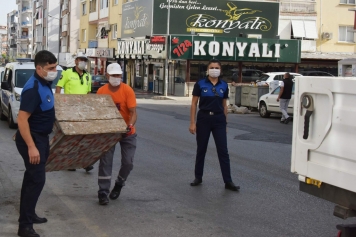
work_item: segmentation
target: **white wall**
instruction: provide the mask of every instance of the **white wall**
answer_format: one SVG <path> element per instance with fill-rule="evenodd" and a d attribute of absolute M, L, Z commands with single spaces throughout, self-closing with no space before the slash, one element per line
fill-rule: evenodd
<path fill-rule="evenodd" d="M 81 4 L 80 1 L 76 0 L 71 0 L 70 6 L 71 4 L 70 15 L 70 20 L 69 18 L 70 26 L 69 32 L 70 40 L 70 48 L 68 49 L 71 54 L 77 53 L 76 52 L 79 47 L 80 47 L 79 42 L 80 37 L 79 33 L 80 29 L 80 8 Z"/>
<path fill-rule="evenodd" d="M 58 59 L 58 54 L 60 50 L 59 48 L 60 40 L 59 30 L 60 30 L 59 24 L 60 14 L 60 0 L 48 0 L 48 14 L 47 37 L 48 35 L 47 44 L 47 50 L 51 51 Z"/>

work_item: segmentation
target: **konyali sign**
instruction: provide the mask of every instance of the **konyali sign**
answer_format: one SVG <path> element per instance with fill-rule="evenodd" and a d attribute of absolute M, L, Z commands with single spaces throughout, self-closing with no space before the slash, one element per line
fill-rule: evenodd
<path fill-rule="evenodd" d="M 166 48 L 164 44 L 152 44 L 150 43 L 150 39 L 134 39 L 130 40 L 124 40 L 118 41 L 117 54 L 122 58 L 124 57 L 129 58 L 133 58 L 137 56 L 149 56 L 152 58 L 160 59 L 164 59 L 167 57 L 167 53 Z"/>
<path fill-rule="evenodd" d="M 278 33 L 279 3 L 267 2 L 258 2 L 217 0 L 154 0 L 154 15 L 153 34 L 166 34 L 167 24 L 167 9 L 170 7 L 169 34 L 186 34 L 191 32 L 200 33 L 210 33 L 224 35 L 234 36 L 253 34 L 257 34 L 262 36 L 262 38 L 275 38 Z"/>
<path fill-rule="evenodd" d="M 300 63 L 301 57 L 301 42 L 297 40 L 259 39 L 234 37 L 212 37 L 172 35 L 170 41 L 170 59 L 186 59 L 203 60 L 218 59 L 224 61 L 240 61 L 263 62 L 273 62 L 296 63 Z"/>

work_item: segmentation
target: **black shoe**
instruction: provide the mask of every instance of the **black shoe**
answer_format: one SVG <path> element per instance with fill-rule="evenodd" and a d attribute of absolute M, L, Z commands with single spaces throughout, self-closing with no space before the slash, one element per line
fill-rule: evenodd
<path fill-rule="evenodd" d="M 228 189 L 233 191 L 237 191 L 241 188 L 238 186 L 234 186 L 236 185 L 232 182 L 227 182 L 229 183 L 225 183 L 225 189 Z"/>
<path fill-rule="evenodd" d="M 39 224 L 46 223 L 48 220 L 45 218 L 38 217 L 36 214 L 32 217 L 32 220 L 33 224 Z"/>
<path fill-rule="evenodd" d="M 104 193 L 99 193 L 98 196 L 99 200 L 99 204 L 102 205 L 107 205 L 109 202 L 109 200 L 106 194 Z"/>
<path fill-rule="evenodd" d="M 195 180 L 191 183 L 189 184 L 192 186 L 197 186 L 201 184 L 202 182 L 202 180 L 197 179 L 193 179 Z"/>
<path fill-rule="evenodd" d="M 291 121 L 292 117 L 288 117 L 284 122 L 286 124 L 287 124 Z"/>
<path fill-rule="evenodd" d="M 40 235 L 36 233 L 34 229 L 30 227 L 25 227 L 27 228 L 19 228 L 18 231 L 18 236 L 23 237 L 40 237 Z"/>
<path fill-rule="evenodd" d="M 91 164 L 90 166 L 89 166 L 85 168 L 86 172 L 88 172 L 94 168 Z"/>
<path fill-rule="evenodd" d="M 115 185 L 109 196 L 111 198 L 109 199 L 116 200 L 118 198 L 121 192 L 121 190 L 123 186 L 116 184 Z"/>
<path fill-rule="evenodd" d="M 68 171 L 76 171 L 76 169 L 68 169 Z"/>
<path fill-rule="evenodd" d="M 281 120 L 280 123 L 284 124 L 285 122 L 285 120 Z"/>

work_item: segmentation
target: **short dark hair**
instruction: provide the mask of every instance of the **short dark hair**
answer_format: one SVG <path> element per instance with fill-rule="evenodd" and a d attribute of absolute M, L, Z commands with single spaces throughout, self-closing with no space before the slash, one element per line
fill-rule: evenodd
<path fill-rule="evenodd" d="M 211 59 L 208 64 L 209 67 L 211 65 L 209 64 L 215 63 L 219 64 L 220 67 L 222 67 L 222 65 L 220 61 L 216 59 Z"/>
<path fill-rule="evenodd" d="M 35 68 L 38 65 L 42 67 L 46 66 L 48 64 L 53 64 L 57 63 L 57 60 L 55 56 L 52 52 L 46 50 L 42 50 L 37 53 L 36 52 L 35 61 Z"/>
<path fill-rule="evenodd" d="M 285 73 L 286 78 L 291 78 L 291 77 L 290 73 L 286 72 L 288 73 Z"/>

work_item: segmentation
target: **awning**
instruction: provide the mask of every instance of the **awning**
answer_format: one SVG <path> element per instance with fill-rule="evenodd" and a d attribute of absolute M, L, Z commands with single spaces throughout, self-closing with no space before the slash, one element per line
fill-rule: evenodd
<path fill-rule="evenodd" d="M 303 38 L 307 37 L 305 35 L 304 23 L 303 20 L 292 20 L 292 22 L 293 36 L 296 38 Z"/>
<path fill-rule="evenodd" d="M 318 39 L 317 29 L 316 25 L 316 21 L 304 21 L 305 37 L 305 38 L 314 39 Z"/>
<path fill-rule="evenodd" d="M 289 20 L 280 20 L 279 23 L 279 27 L 278 34 L 280 37 L 280 39 L 291 39 L 291 21 Z"/>

